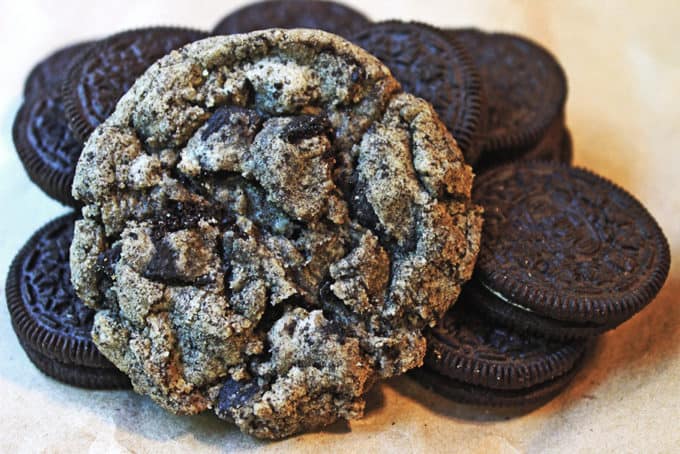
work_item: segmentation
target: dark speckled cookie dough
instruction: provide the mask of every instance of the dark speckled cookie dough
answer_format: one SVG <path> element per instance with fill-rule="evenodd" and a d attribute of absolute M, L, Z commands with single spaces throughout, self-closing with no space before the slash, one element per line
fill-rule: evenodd
<path fill-rule="evenodd" d="M 263 438 L 277 438 L 363 415 L 365 393 L 375 382 L 421 365 L 426 350 L 422 329 L 435 323 L 457 298 L 461 286 L 472 274 L 480 239 L 481 210 L 469 201 L 473 175 L 451 135 L 428 103 L 402 91 L 385 66 L 364 51 L 334 35 L 312 30 L 270 30 L 243 35 L 214 37 L 188 45 L 156 62 L 120 101 L 114 113 L 89 138 L 79 162 L 73 187 L 73 196 L 84 204 L 83 219 L 77 223 L 71 250 L 72 282 L 82 301 L 97 310 L 92 336 L 100 351 L 131 378 L 134 388 L 176 414 L 193 414 L 211 408 L 245 432 Z"/>

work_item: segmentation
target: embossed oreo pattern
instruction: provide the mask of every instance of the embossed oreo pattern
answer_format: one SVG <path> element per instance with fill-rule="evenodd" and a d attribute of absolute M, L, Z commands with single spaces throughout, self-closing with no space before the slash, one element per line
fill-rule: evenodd
<path fill-rule="evenodd" d="M 367 26 L 370 21 L 362 14 L 348 6 L 328 1 L 319 1 L 289 0 L 287 1 L 265 1 L 248 5 L 229 14 L 215 26 L 213 33 L 219 35 L 250 32 L 256 30 L 279 27 L 284 28 L 301 28 L 320 29 L 343 36 L 346 36 L 354 30 L 358 30 Z"/>
<path fill-rule="evenodd" d="M 13 126 L 13 138 L 17 152 L 30 178 L 34 182 L 49 195 L 62 203 L 73 206 L 77 205 L 70 193 L 70 188 L 75 171 L 75 167 L 83 145 L 75 138 L 68 126 L 64 113 L 64 107 L 58 94 L 48 94 L 36 95 L 26 100 L 18 113 Z"/>
<path fill-rule="evenodd" d="M 72 178 L 79 155 L 83 145 L 76 140 L 69 128 L 65 118 L 63 105 L 59 97 L 49 96 L 42 96 L 26 103 L 24 109 L 26 109 L 26 122 L 19 126 L 26 129 L 16 132 L 20 134 L 25 134 L 25 139 L 44 164 L 54 169 L 71 175 Z"/>
<path fill-rule="evenodd" d="M 571 368 L 584 351 L 585 346 L 583 342 L 562 342 L 550 341 L 543 338 L 524 335 L 482 318 L 471 309 L 471 301 L 467 288 L 458 302 L 431 331 L 428 337 L 428 350 L 425 362 L 427 366 L 451 378 L 468 383 L 496 389 L 517 389 L 526 388 L 544 382 L 562 374 Z"/>
<path fill-rule="evenodd" d="M 405 90 L 430 102 L 453 135 L 464 154 L 467 162 L 471 164 L 476 163 L 478 152 L 476 142 L 480 127 L 482 102 L 479 76 L 465 50 L 455 41 L 446 39 L 426 26 L 412 23 L 387 22 L 374 25 L 352 36 L 351 40 L 377 57 L 387 66 Z"/>
<path fill-rule="evenodd" d="M 560 320 L 605 323 L 613 319 L 625 319 L 644 307 L 659 291 L 668 273 L 670 259 L 668 244 L 660 228 L 645 208 L 630 195 L 610 182 L 585 170 L 549 163 L 517 163 L 496 168 L 479 177 L 472 198 L 485 207 L 484 233 L 476 271 L 483 282 L 515 303 L 543 315 Z"/>
<path fill-rule="evenodd" d="M 173 27 L 159 27 L 134 30 L 120 33 L 101 41 L 75 62 L 62 89 L 68 119 L 76 137 L 84 141 L 94 129 L 112 113 L 120 97 L 130 88 L 137 78 L 154 62 L 171 51 L 193 41 L 204 38 L 208 35 L 202 31 Z"/>
<path fill-rule="evenodd" d="M 70 66 L 93 42 L 82 42 L 58 50 L 47 57 L 35 66 L 31 71 L 24 85 L 24 96 L 27 98 L 38 95 L 45 94 L 56 94 L 60 93 L 64 78 Z"/>
<path fill-rule="evenodd" d="M 92 342 L 90 335 L 94 314 L 93 310 L 85 306 L 75 294 L 70 281 L 69 249 L 73 234 L 75 215 L 71 214 L 56 219 L 43 227 L 33 235 L 16 257 L 11 267 L 7 283 L 7 300 L 14 328 L 18 336 L 33 349 L 46 356 L 62 363 L 92 367 L 113 368 L 112 364 L 99 353 Z"/>
<path fill-rule="evenodd" d="M 566 77 L 563 70 L 553 56 L 540 46 L 524 38 L 508 34 L 489 34 L 473 29 L 450 30 L 448 35 L 464 44 L 478 67 L 489 103 L 488 110 L 486 139 L 483 148 L 484 152 L 509 152 L 528 148 L 536 143 L 554 120 L 560 115 L 566 101 L 567 87 Z"/>

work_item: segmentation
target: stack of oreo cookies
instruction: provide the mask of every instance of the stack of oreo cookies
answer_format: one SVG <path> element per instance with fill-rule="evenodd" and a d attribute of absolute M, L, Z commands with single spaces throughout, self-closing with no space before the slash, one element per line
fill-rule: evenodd
<path fill-rule="evenodd" d="M 323 29 L 340 35 L 373 53 L 389 67 L 404 89 L 429 101 L 457 141 L 466 158 L 478 174 L 472 198 L 486 210 L 482 245 L 475 274 L 452 310 L 428 334 L 429 343 L 425 366 L 413 374 L 423 383 L 460 402 L 504 406 L 533 406 L 549 400 L 570 382 L 597 335 L 618 326 L 647 305 L 661 288 L 669 270 L 669 247 L 657 223 L 634 198 L 615 185 L 587 171 L 568 166 L 572 159 L 571 137 L 565 124 L 566 76 L 556 59 L 540 45 L 520 36 L 467 29 L 443 30 L 422 24 L 393 21 L 373 23 L 357 10 L 332 2 L 264 1 L 245 6 L 222 19 L 211 33 L 232 34 L 273 27 Z M 148 66 L 168 51 L 208 35 L 200 31 L 168 27 L 136 30 L 59 50 L 38 64 L 26 80 L 23 103 L 13 127 L 14 144 L 30 178 L 50 196 L 67 205 L 77 207 L 69 189 L 83 144 L 94 128 L 112 113 L 118 100 Z M 129 381 L 98 353 L 89 336 L 93 313 L 78 300 L 71 286 L 68 253 L 76 214 L 69 214 L 46 225 L 32 236 L 11 265 L 6 290 L 13 326 L 29 358 L 45 373 L 72 385 L 99 388 L 129 387 Z M 109 258 L 102 256 L 96 265 L 105 271 Z"/>
<path fill-rule="evenodd" d="M 175 27 L 154 27 L 120 33 L 99 41 L 81 43 L 58 50 L 37 64 L 26 79 L 24 90 L 24 102 L 14 121 L 13 138 L 18 155 L 30 179 L 49 196 L 68 206 L 78 207 L 70 192 L 76 166 L 85 141 L 94 128 L 112 113 L 118 100 L 152 63 L 173 49 L 206 36 L 205 32 Z M 70 281 L 69 250 L 76 216 L 75 212 L 53 220 L 35 233 L 16 256 L 11 266 L 6 285 L 6 296 L 15 333 L 31 361 L 44 373 L 65 383 L 86 388 L 124 388 L 130 386 L 129 379 L 98 352 L 90 337 L 94 312 L 83 304 L 75 294 Z"/>
<path fill-rule="evenodd" d="M 473 200 L 485 208 L 485 217 L 481 246 L 473 279 L 467 283 L 455 307 L 428 334 L 429 345 L 424 367 L 416 374 L 423 383 L 441 393 L 461 402 L 502 406 L 535 406 L 546 402 L 568 384 L 596 336 L 616 327 L 633 316 L 651 302 L 661 288 L 669 271 L 670 259 L 668 243 L 657 223 L 639 202 L 618 186 L 586 170 L 557 163 L 535 161 L 510 163 L 496 167 L 477 177 L 473 191 Z"/>

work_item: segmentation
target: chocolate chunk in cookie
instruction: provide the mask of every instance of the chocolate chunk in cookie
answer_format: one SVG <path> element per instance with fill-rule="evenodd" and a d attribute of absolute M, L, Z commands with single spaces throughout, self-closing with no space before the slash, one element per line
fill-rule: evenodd
<path fill-rule="evenodd" d="M 476 182 L 473 199 L 486 209 L 483 241 L 475 274 L 482 285 L 505 303 L 507 311 L 515 315 L 505 320 L 520 328 L 531 326 L 547 336 L 555 335 L 551 329 L 543 330 L 544 323 L 516 323 L 524 314 L 530 318 L 542 317 L 564 325 L 573 336 L 588 336 L 598 325 L 602 330 L 615 328 L 647 305 L 661 288 L 668 274 L 670 260 L 668 243 L 657 223 L 641 204 L 621 188 L 590 172 L 553 163 L 511 163 L 483 173 Z"/>
<path fill-rule="evenodd" d="M 483 131 L 482 118 L 486 113 L 486 104 L 482 92 L 479 74 L 463 46 L 454 39 L 448 39 L 438 30 L 422 24 L 391 21 L 370 25 L 358 31 L 351 36 L 350 40 L 377 57 L 387 66 L 406 91 L 423 98 L 432 104 L 442 120 L 456 140 L 468 163 L 474 166 L 479 156 L 480 138 Z"/>
<path fill-rule="evenodd" d="M 93 130 L 113 112 L 119 99 L 132 85 L 139 76 L 154 62 L 171 51 L 191 42 L 207 37 L 207 33 L 196 30 L 173 27 L 151 27 L 122 32 L 100 41 L 74 63 L 62 87 L 62 95 L 65 105 L 66 113 L 71 129 L 78 140 L 85 141 Z"/>
<path fill-rule="evenodd" d="M 97 311 L 92 337 L 103 354 L 129 375 L 136 389 L 175 414 L 194 414 L 210 408 L 248 434 L 275 439 L 363 415 L 365 393 L 374 383 L 421 365 L 425 352 L 424 327 L 435 323 L 454 302 L 474 266 L 481 228 L 481 212 L 470 200 L 473 173 L 453 139 L 428 102 L 402 92 L 387 68 L 368 53 L 335 35 L 316 30 L 274 30 L 215 37 L 191 44 L 152 65 L 117 105 L 115 112 L 93 132 L 79 161 L 73 187 L 75 197 L 84 203 L 83 220 L 77 222 L 71 256 L 73 285 L 81 298 Z M 373 213 L 370 227 L 355 215 L 359 202 Z M 107 266 L 96 266 L 101 256 L 108 257 Z"/>
<path fill-rule="evenodd" d="M 123 388 L 131 386 L 129 380 L 98 352 L 90 336 L 94 315 L 94 311 L 83 304 L 75 294 L 70 282 L 69 249 L 73 233 L 75 215 L 70 213 L 49 223 L 35 233 L 17 255 L 11 265 L 6 285 L 6 296 L 13 327 L 24 349 L 31 360 L 40 370 L 58 380 L 76 386 L 90 388 Z"/>
<path fill-rule="evenodd" d="M 319 29 L 346 37 L 356 30 L 360 30 L 369 25 L 369 19 L 358 11 L 348 6 L 331 1 L 280 0 L 261 1 L 247 5 L 229 14 L 218 23 L 213 30 L 213 34 L 222 35 L 242 33 L 271 28 L 300 28 Z"/>
<path fill-rule="evenodd" d="M 472 29 L 448 30 L 449 36 L 463 44 L 476 64 L 481 76 L 481 80 L 488 100 L 487 126 L 481 158 L 487 165 L 503 163 L 513 159 L 535 146 L 554 122 L 563 112 L 567 94 L 567 86 L 566 77 L 563 70 L 555 58 L 541 46 L 523 37 L 500 33 L 487 33 Z"/>

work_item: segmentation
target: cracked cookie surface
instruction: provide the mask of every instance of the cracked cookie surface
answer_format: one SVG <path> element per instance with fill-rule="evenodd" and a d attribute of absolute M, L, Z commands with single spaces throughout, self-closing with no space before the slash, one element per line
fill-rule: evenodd
<path fill-rule="evenodd" d="M 73 187 L 73 196 L 84 204 L 82 220 L 77 222 L 71 251 L 72 283 L 84 302 L 97 310 L 92 336 L 100 351 L 130 377 L 135 389 L 176 414 L 193 414 L 210 409 L 256 437 L 277 438 L 363 415 L 365 392 L 376 382 L 421 365 L 426 349 L 421 329 L 436 322 L 453 303 L 472 271 L 480 243 L 481 210 L 469 201 L 473 175 L 456 144 L 429 104 L 402 91 L 385 66 L 361 49 L 333 35 L 312 30 L 269 30 L 250 34 L 216 37 L 190 44 L 156 62 L 123 97 L 111 117 L 91 134 L 78 164 Z"/>

